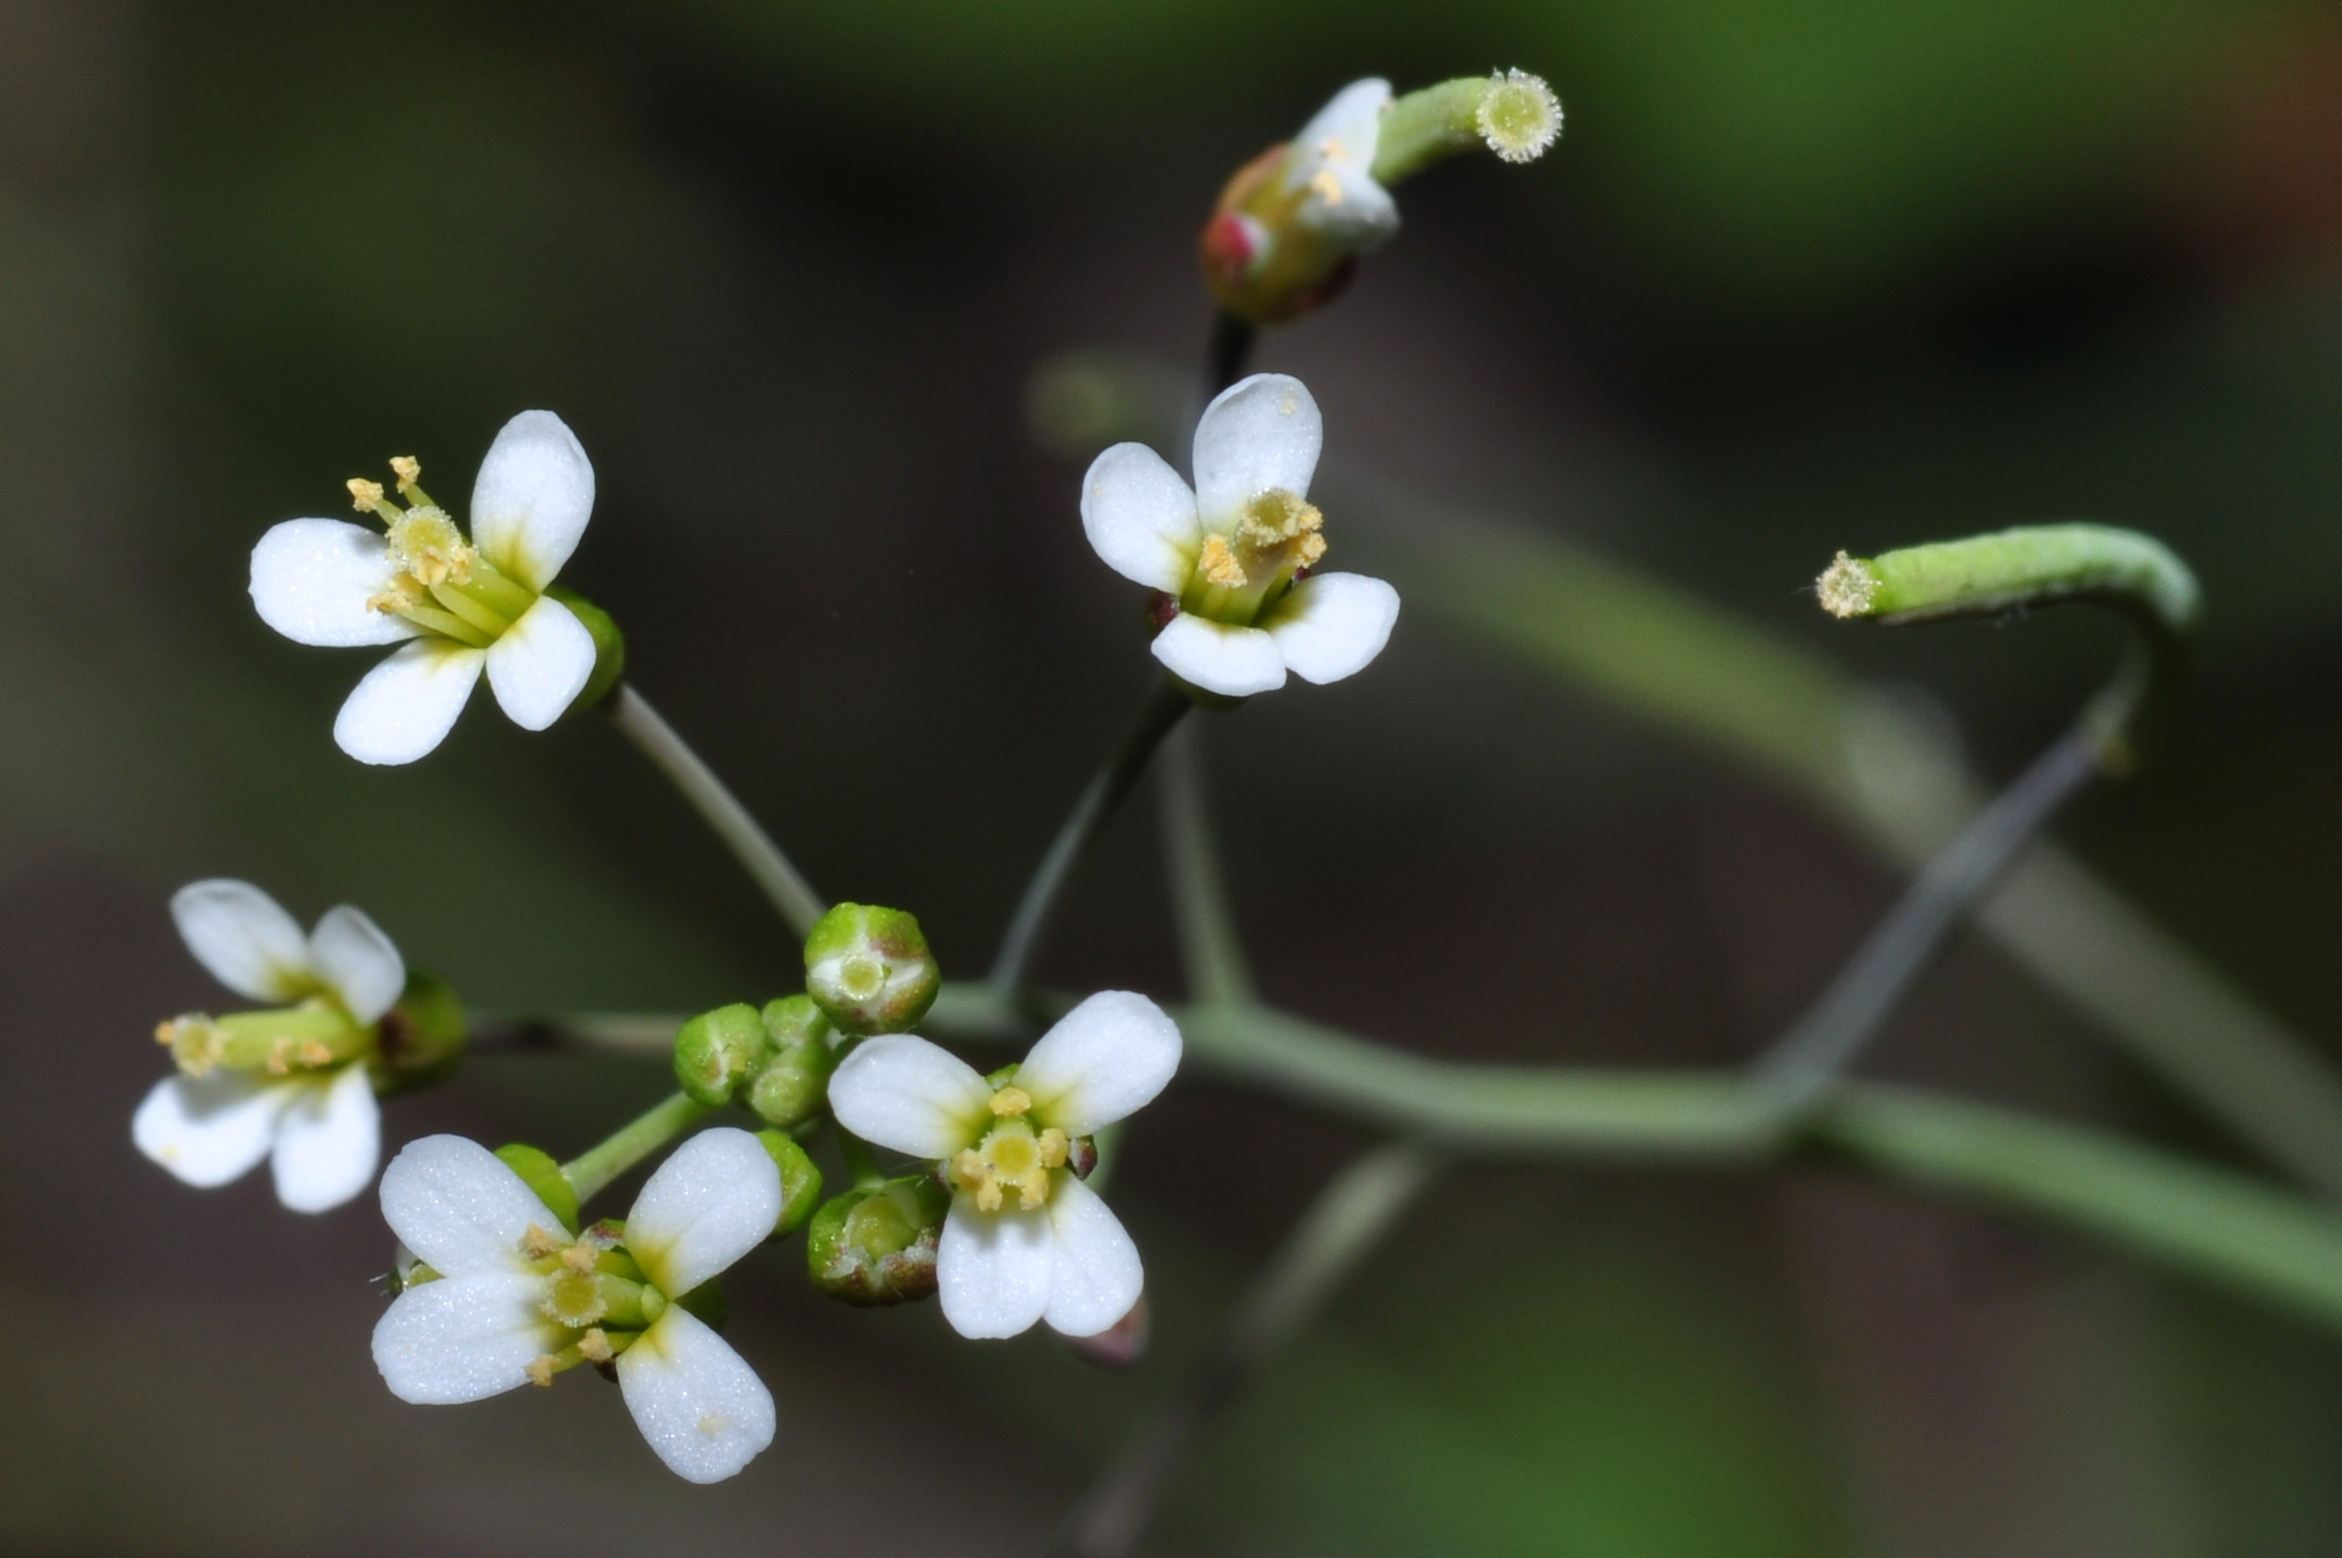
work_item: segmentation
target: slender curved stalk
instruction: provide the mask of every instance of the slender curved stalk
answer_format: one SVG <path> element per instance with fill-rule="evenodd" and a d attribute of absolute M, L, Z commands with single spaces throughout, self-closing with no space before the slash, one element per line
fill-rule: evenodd
<path fill-rule="evenodd" d="M 631 685 L 622 682 L 602 704 L 616 725 L 677 787 L 741 864 L 799 939 L 806 936 L 827 907 L 774 841 L 716 775 Z"/>
<path fill-rule="evenodd" d="M 1237 1306 L 1221 1338 L 1178 1389 L 1150 1415 L 1064 1518 L 1054 1551 L 1072 1558 L 1122 1558 L 1140 1540 L 1184 1451 L 1204 1424 L 1243 1392 L 1267 1362 L 1317 1317 L 1340 1284 L 1392 1229 L 1434 1179 L 1439 1163 L 1415 1143 L 1395 1142 L 1372 1149 L 1348 1165 L 1321 1191 Z"/>
<path fill-rule="evenodd" d="M 644 1113 L 583 1154 L 561 1166 L 561 1172 L 569 1180 L 581 1204 L 652 1153 L 715 1111 L 714 1107 L 696 1102 L 680 1091 Z"/>
<path fill-rule="evenodd" d="M 1845 1070 L 1909 990 L 1959 921 L 2063 802 L 2102 771 L 2097 741 L 2089 730 L 2078 726 L 2057 740 L 1913 880 L 1897 903 L 1806 1014 L 1752 1069 L 1756 1082 L 1792 1117 L 1812 1105 Z"/>
<path fill-rule="evenodd" d="M 1177 731 L 1165 742 L 1158 785 L 1165 863 L 1190 998 L 1201 1004 L 1251 1004 L 1256 996 L 1235 924 L 1204 792 L 1201 725 L 1190 724 Z"/>
<path fill-rule="evenodd" d="M 1033 957 L 1074 870 L 1144 770 L 1155 749 L 1192 705 L 1186 693 L 1166 679 L 1155 684 L 1106 762 L 1087 785 L 1034 872 L 1011 919 L 987 982 L 996 990 L 1012 997 L 1022 990 Z"/>

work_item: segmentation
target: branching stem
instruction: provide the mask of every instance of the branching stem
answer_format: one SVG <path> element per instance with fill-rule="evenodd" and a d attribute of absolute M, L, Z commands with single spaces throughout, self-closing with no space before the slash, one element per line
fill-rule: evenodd
<path fill-rule="evenodd" d="M 577 1158 L 562 1165 L 562 1173 L 571 1183 L 581 1204 L 638 1163 L 715 1111 L 678 1092 L 656 1105 Z"/>

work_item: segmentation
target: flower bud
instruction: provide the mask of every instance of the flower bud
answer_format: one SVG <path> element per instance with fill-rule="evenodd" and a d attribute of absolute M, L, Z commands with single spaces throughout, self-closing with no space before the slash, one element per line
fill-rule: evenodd
<path fill-rule="evenodd" d="M 734 1003 L 699 1015 L 687 1021 L 678 1032 L 672 1057 L 679 1087 L 696 1102 L 712 1107 L 722 1106 L 751 1081 L 771 1047 L 756 1009 L 744 1003 Z"/>
<path fill-rule="evenodd" d="M 823 1205 L 809 1224 L 807 1248 L 809 1275 L 814 1286 L 835 1299 L 859 1306 L 882 1306 L 928 1298 L 937 1290 L 936 1261 L 941 1228 L 949 1208 L 949 1198 L 930 1176 L 918 1176 L 889 1181 L 873 1190 L 854 1190 Z"/>
<path fill-rule="evenodd" d="M 811 1118 L 825 1106 L 828 1077 L 834 1066 L 835 1028 L 810 997 L 799 995 L 769 1001 L 761 1015 L 762 1030 L 768 1043 L 767 1054 L 742 1100 L 769 1125 L 786 1130 Z"/>
<path fill-rule="evenodd" d="M 376 1050 L 369 1064 L 378 1093 L 390 1094 L 440 1081 L 459 1067 L 466 1049 L 467 1027 L 461 1005 L 451 987 L 429 974 L 411 970 L 398 1003 L 380 1019 L 376 1032 Z"/>
<path fill-rule="evenodd" d="M 940 988 L 940 971 L 912 914 L 881 907 L 842 903 L 829 910 L 814 927 L 805 944 L 806 983 L 809 996 L 843 1032 L 856 1037 L 907 1031 L 927 1012 Z"/>
<path fill-rule="evenodd" d="M 555 1160 L 541 1149 L 523 1143 L 512 1143 L 496 1149 L 495 1156 L 513 1170 L 548 1209 L 560 1219 L 565 1230 L 574 1235 L 578 1227 L 579 1205 L 575 1190 Z"/>
<path fill-rule="evenodd" d="M 778 1130 L 767 1129 L 756 1133 L 779 1171 L 782 1191 L 782 1208 L 771 1237 L 777 1239 L 803 1226 L 813 1211 L 823 1186 L 823 1175 L 795 1139 Z"/>
<path fill-rule="evenodd" d="M 569 706 L 568 713 L 588 708 L 600 702 L 618 682 L 625 668 L 626 648 L 623 634 L 609 614 L 573 590 L 556 583 L 547 586 L 543 594 L 565 605 L 587 630 L 596 650 L 594 669 L 586 684 Z"/>

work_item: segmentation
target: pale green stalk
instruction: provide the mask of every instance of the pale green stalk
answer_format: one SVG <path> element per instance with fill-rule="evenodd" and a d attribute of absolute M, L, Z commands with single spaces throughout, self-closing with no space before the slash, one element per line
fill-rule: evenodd
<path fill-rule="evenodd" d="M 622 682 L 602 704 L 616 725 L 675 785 L 740 863 L 801 941 L 827 908 L 793 864 L 731 791 L 631 685 Z"/>
<path fill-rule="evenodd" d="M 1210 826 L 1204 787 L 1201 726 L 1191 723 L 1166 742 L 1159 779 L 1160 818 L 1167 875 L 1190 997 L 1199 1004 L 1251 1004 L 1255 995 L 1229 902 L 1218 848 Z"/>
<path fill-rule="evenodd" d="M 561 1166 L 561 1173 L 569 1180 L 581 1204 L 625 1172 L 714 1112 L 714 1107 L 697 1103 L 679 1091 L 627 1124 L 588 1151 Z"/>
<path fill-rule="evenodd" d="M 1438 1160 L 1413 1143 L 1397 1142 L 1372 1149 L 1348 1165 L 1320 1192 L 1239 1303 L 1217 1343 L 1177 1390 L 1148 1417 L 1067 1514 L 1054 1550 L 1071 1558 L 1118 1558 L 1134 1549 L 1183 1453 L 1203 1425 L 1245 1390 L 1262 1368 L 1320 1313 L 1340 1285 L 1388 1234 L 1436 1177 Z"/>

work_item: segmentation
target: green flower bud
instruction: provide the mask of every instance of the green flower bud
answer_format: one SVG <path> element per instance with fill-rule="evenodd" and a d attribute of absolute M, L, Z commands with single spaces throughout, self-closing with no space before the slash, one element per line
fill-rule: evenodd
<path fill-rule="evenodd" d="M 777 1239 L 803 1226 L 819 1199 L 823 1184 L 823 1175 L 796 1140 L 780 1131 L 769 1129 L 756 1133 L 780 1172 L 783 1203 L 772 1237 Z"/>
<path fill-rule="evenodd" d="M 743 1099 L 766 1124 L 786 1130 L 811 1118 L 825 1106 L 828 1079 L 835 1062 L 833 1046 L 838 1037 L 831 1023 L 810 997 L 797 995 L 768 1002 L 761 1015 L 762 1029 L 769 1043 L 768 1053 Z"/>
<path fill-rule="evenodd" d="M 696 1102 L 713 1107 L 725 1105 L 750 1081 L 771 1047 L 755 1007 L 738 1002 L 696 1016 L 682 1026 L 675 1041 L 673 1066 L 679 1087 Z"/>
<path fill-rule="evenodd" d="M 547 586 L 543 593 L 567 607 L 587 629 L 596 649 L 595 667 L 585 686 L 569 706 L 569 713 L 588 708 L 600 702 L 618 682 L 625 668 L 626 648 L 622 632 L 606 612 L 566 586 L 557 583 Z"/>
<path fill-rule="evenodd" d="M 496 1149 L 495 1156 L 511 1168 L 562 1222 L 563 1229 L 574 1236 L 578 1228 L 579 1204 L 575 1190 L 552 1157 L 540 1149 L 527 1144 L 513 1143 Z"/>
<path fill-rule="evenodd" d="M 851 1191 L 823 1205 L 808 1227 L 808 1270 L 813 1286 L 832 1297 L 857 1306 L 883 1306 L 928 1298 L 936 1291 L 936 1256 L 941 1229 L 950 1199 L 930 1176 L 919 1176 L 888 1181 L 876 1189 Z"/>
<path fill-rule="evenodd" d="M 940 971 L 913 916 L 903 911 L 841 902 L 815 924 L 805 946 L 806 984 L 810 996 L 843 1032 L 857 1037 L 907 1031 L 927 1012 L 940 988 Z"/>
<path fill-rule="evenodd" d="M 430 974 L 411 970 L 398 1004 L 378 1021 L 376 1051 L 368 1062 L 377 1091 L 386 1095 L 441 1081 L 460 1065 L 466 1049 L 467 1026 L 461 1004 L 450 986 Z"/>

